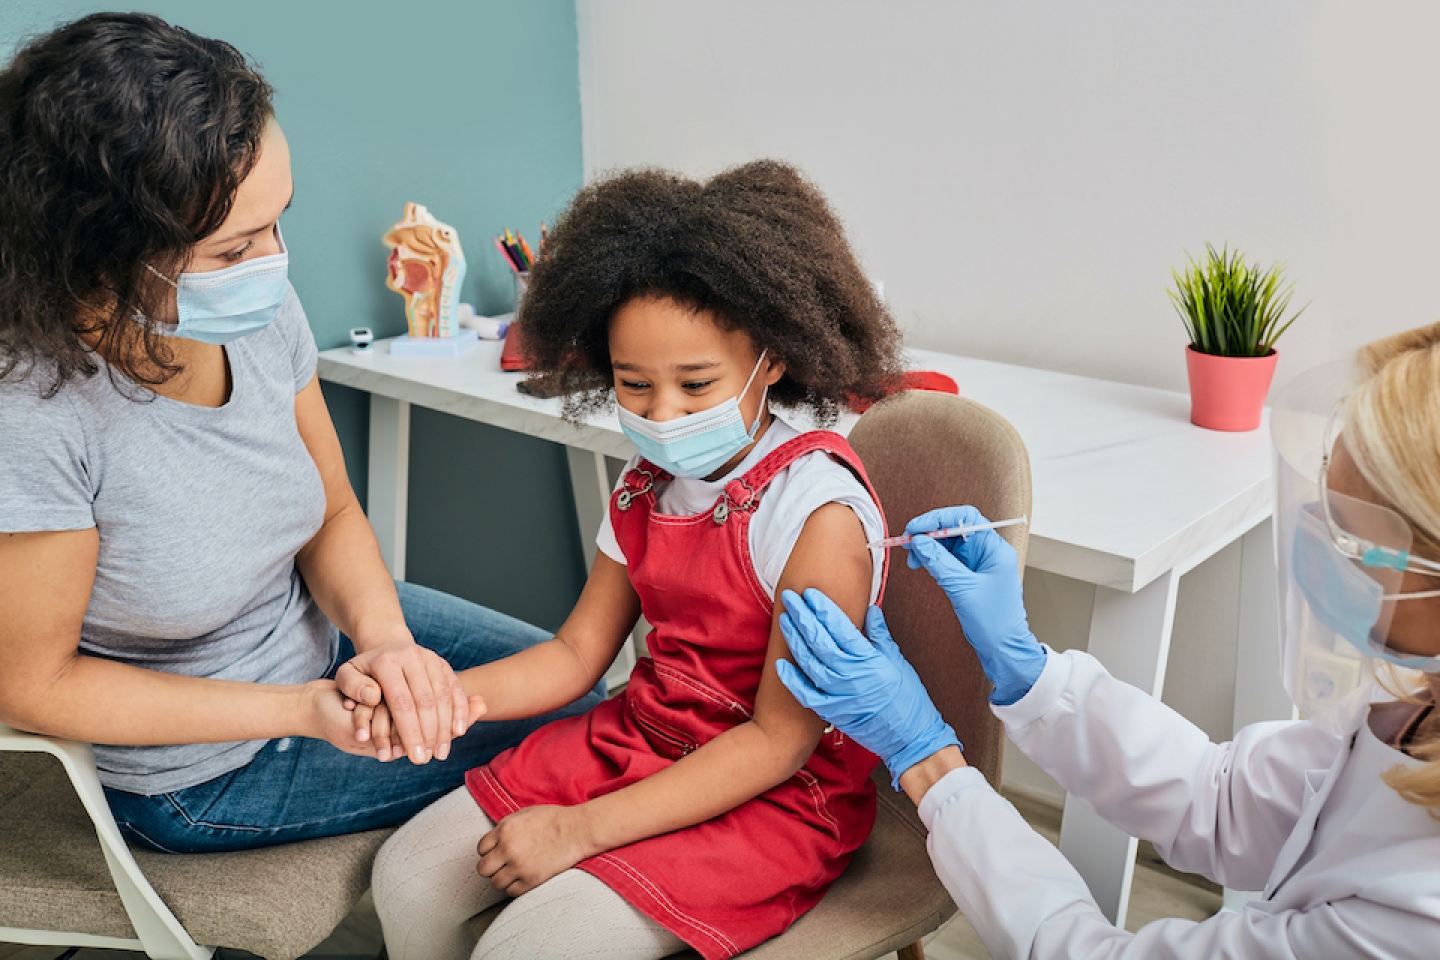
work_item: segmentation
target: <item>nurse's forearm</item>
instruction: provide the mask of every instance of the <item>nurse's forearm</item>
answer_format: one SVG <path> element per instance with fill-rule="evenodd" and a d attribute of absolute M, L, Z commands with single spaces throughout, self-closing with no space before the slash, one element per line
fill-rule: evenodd
<path fill-rule="evenodd" d="M 0 696 L 0 720 L 18 729 L 49 736 L 113 745 L 161 745 L 265 739 L 287 736 L 324 736 L 317 719 L 318 699 L 325 684 L 273 685 L 188 677 L 145 669 L 77 653 L 50 678 L 29 677 L 22 685 L 7 682 Z"/>
<path fill-rule="evenodd" d="M 659 772 L 625 788 L 580 805 L 575 811 L 583 820 L 591 856 L 647 838 L 698 824 L 727 812 L 781 784 L 795 774 L 814 751 L 817 742 L 797 743 L 791 738 L 776 738 L 752 721 L 734 727 Z"/>
<path fill-rule="evenodd" d="M 310 592 L 321 610 L 354 644 L 358 653 L 383 642 L 412 639 L 405 622 L 391 574 L 384 565 L 373 529 L 352 494 L 348 503 L 327 520 L 315 537 L 297 554 L 296 562 Z"/>
<path fill-rule="evenodd" d="M 917 807 L 927 792 L 949 772 L 967 766 L 960 748 L 950 745 L 910 767 L 899 776 L 900 787 Z"/>
<path fill-rule="evenodd" d="M 937 875 L 993 957 L 1042 958 L 1046 960 L 1098 960 L 1114 956 L 1094 946 L 1111 938 L 1128 939 L 1129 935 L 1107 923 L 1079 875 L 1056 848 L 1027 825 L 1011 804 L 998 795 L 975 769 L 957 770 L 934 786 L 918 811 L 929 833 L 926 847 Z M 1076 939 L 1045 950 L 1036 949 L 1037 933 L 1057 918 Z M 1232 954 L 1196 953 L 1192 956 L 1236 956 Z"/>

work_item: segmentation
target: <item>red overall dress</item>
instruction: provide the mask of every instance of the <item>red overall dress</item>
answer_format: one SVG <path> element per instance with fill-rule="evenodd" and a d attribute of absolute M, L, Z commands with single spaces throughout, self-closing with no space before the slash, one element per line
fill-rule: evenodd
<path fill-rule="evenodd" d="M 771 480 L 799 457 L 821 449 L 852 470 L 875 498 L 857 457 L 839 434 L 811 430 L 776 448 L 743 476 L 728 483 L 713 510 L 693 517 L 657 514 L 655 486 L 672 478 L 643 459 L 611 498 L 610 517 L 645 617 L 654 628 L 647 639 L 651 657 L 638 661 L 624 693 L 584 715 L 551 723 L 467 776 L 467 785 L 486 814 L 495 821 L 527 806 L 541 804 L 575 805 L 630 785 L 665 768 L 715 737 L 751 718 L 770 637 L 774 602 L 757 577 L 750 555 L 748 529 L 754 511 Z M 805 765 L 791 779 L 709 821 L 612 850 L 577 864 L 709 959 L 731 957 L 783 931 L 817 903 L 873 828 L 876 799 L 869 777 L 877 758 L 835 730 L 829 730 Z"/>

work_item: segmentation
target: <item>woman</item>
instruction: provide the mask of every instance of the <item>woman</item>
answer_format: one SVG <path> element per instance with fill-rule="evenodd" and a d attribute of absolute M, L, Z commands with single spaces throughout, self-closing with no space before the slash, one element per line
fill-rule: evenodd
<path fill-rule="evenodd" d="M 1130 834 L 1151 840 L 1170 864 L 1238 889 L 1264 889 L 1263 898 L 1201 922 L 1161 919 L 1132 934 L 1110 925 L 1069 863 L 966 765 L 956 741 L 890 638 L 878 609 L 867 619 L 869 642 L 821 594 L 789 595 L 782 626 L 796 663 L 777 666 L 795 696 L 883 758 L 931 831 L 929 847 L 938 875 L 993 954 L 999 957 L 1434 957 L 1440 938 L 1440 599 L 1440 328 L 1439 324 L 1371 344 L 1354 363 L 1306 374 L 1275 398 L 1272 425 L 1278 456 L 1278 519 L 1285 681 L 1308 720 L 1250 725 L 1226 745 L 1211 744 L 1199 729 L 1144 693 L 1109 676 L 1096 660 L 1077 650 L 1059 654 L 1038 644 L 1026 623 L 1015 552 L 989 530 L 949 546 L 920 535 L 910 546 L 910 564 L 927 568 L 945 590 L 996 691 L 990 698 L 1013 741 L 1071 792 Z M 912 533 L 976 521 L 979 513 L 966 507 L 941 510 L 911 521 Z M 1395 694 L 1380 693 L 1365 679 L 1379 660 L 1382 685 Z"/>
<path fill-rule="evenodd" d="M 272 113 L 269 86 L 235 49 L 146 15 L 94 14 L 22 48 L 0 78 L 0 608 L 0 721 L 38 733 L 93 742 L 102 781 L 121 829 L 136 842 L 166 851 L 231 850 L 392 825 L 459 785 L 464 774 L 550 718 L 467 730 L 485 706 L 464 696 L 453 671 L 501 657 L 548 638 L 541 630 L 431 590 L 391 582 L 345 472 L 341 451 L 315 375 L 316 347 L 287 274 L 288 255 L 277 223 L 293 192 L 287 143 Z M 383 701 L 390 707 L 407 764 L 375 764 L 403 754 L 358 738 L 348 708 Z M 560 713 L 574 713 L 596 702 L 593 693 Z"/>

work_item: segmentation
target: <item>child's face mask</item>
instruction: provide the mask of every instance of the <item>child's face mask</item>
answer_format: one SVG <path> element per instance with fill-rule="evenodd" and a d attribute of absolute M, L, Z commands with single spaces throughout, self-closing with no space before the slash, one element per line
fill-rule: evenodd
<path fill-rule="evenodd" d="M 708 476 L 753 442 L 760 423 L 765 401 L 763 395 L 753 424 L 747 430 L 739 402 L 746 395 L 758 372 L 766 354 L 763 350 L 740 394 L 711 408 L 664 422 L 651 421 L 620 406 L 618 412 L 622 431 L 634 442 L 642 457 L 676 477 L 693 479 Z"/>

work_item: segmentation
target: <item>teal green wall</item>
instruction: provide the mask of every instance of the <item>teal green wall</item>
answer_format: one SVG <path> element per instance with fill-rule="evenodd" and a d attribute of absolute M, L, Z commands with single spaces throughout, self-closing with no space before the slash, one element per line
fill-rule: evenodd
<path fill-rule="evenodd" d="M 407 2 L 270 0 L 166 0 L 141 7 L 201 34 L 226 40 L 256 60 L 276 91 L 276 112 L 291 144 L 297 196 L 283 223 L 291 255 L 291 275 L 322 349 L 340 345 L 353 326 L 370 326 L 382 337 L 405 331 L 402 300 L 384 287 L 385 253 L 379 238 L 413 199 L 459 230 L 469 263 L 462 295 L 483 313 L 509 309 L 512 285 L 488 239 L 504 225 L 534 236 L 542 219 L 549 221 L 582 181 L 577 33 L 574 0 L 411 0 Z M 584 574 L 562 447 L 434 413 L 418 411 L 413 421 L 408 577 L 555 629 L 578 595 Z M 59 0 L 0 0 L 0 60 L 8 60 L 16 40 L 110 5 Z M 325 389 L 357 491 L 364 500 L 368 417 L 366 395 L 344 388 Z"/>

